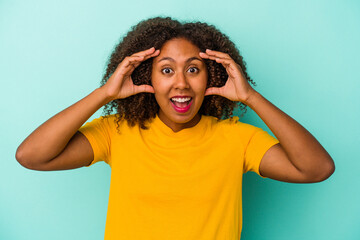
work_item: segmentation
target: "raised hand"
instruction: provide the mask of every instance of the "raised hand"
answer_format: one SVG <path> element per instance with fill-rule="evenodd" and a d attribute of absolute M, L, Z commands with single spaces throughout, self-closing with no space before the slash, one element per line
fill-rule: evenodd
<path fill-rule="evenodd" d="M 205 59 L 210 59 L 222 64 L 226 70 L 229 77 L 228 78 L 226 84 L 222 87 L 211 87 L 206 90 L 205 95 L 219 95 L 227 98 L 233 101 L 241 101 L 245 104 L 250 95 L 254 93 L 255 91 L 250 85 L 246 79 L 243 73 L 241 68 L 228 54 L 221 52 L 207 49 L 205 53 L 201 52 L 200 51 L 199 56 Z"/>
<path fill-rule="evenodd" d="M 105 91 L 108 97 L 112 100 L 125 98 L 138 93 L 143 92 L 147 92 L 154 93 L 153 87 L 149 85 L 134 85 L 132 80 L 131 75 L 137 66 L 138 67 L 143 61 L 156 56 L 160 54 L 160 50 L 156 50 L 153 46 L 152 48 L 139 52 L 133 54 L 133 55 L 125 57 L 123 61 L 120 63 L 115 71 L 108 80 L 106 84 L 102 87 Z"/>

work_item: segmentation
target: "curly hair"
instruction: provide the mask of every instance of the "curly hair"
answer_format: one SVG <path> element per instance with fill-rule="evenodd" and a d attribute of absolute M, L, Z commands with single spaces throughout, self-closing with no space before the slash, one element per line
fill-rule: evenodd
<path fill-rule="evenodd" d="M 106 71 L 101 82 L 102 87 L 125 57 L 152 47 L 159 49 L 168 41 L 175 38 L 184 38 L 194 44 L 203 52 L 207 49 L 223 52 L 229 54 L 234 61 L 241 66 L 245 77 L 251 84 L 255 85 L 255 83 L 248 75 L 246 71 L 246 64 L 243 59 L 238 50 L 225 34 L 221 33 L 215 26 L 200 22 L 188 22 L 182 23 L 169 17 L 157 17 L 144 20 L 133 26 L 126 36 L 124 36 L 116 46 L 109 59 Z M 105 105 L 103 112 L 106 116 L 112 114 L 114 109 L 116 110 L 116 117 L 117 127 L 123 119 L 127 120 L 129 126 L 135 126 L 137 123 L 143 129 L 147 129 L 146 122 L 154 118 L 160 109 L 153 93 L 139 93 L 126 98 L 114 100 Z M 234 108 L 238 106 L 245 114 L 247 106 L 240 102 L 235 102 L 221 96 L 215 95 L 205 96 L 205 98 L 198 112 L 202 115 L 214 116 L 219 119 L 228 118 L 232 116 Z M 204 59 L 208 73 L 207 87 L 220 87 L 225 85 L 228 75 L 225 69 L 221 64 L 211 60 Z M 133 83 L 136 85 L 146 84 L 151 85 L 152 57 L 139 65 L 132 74 Z"/>

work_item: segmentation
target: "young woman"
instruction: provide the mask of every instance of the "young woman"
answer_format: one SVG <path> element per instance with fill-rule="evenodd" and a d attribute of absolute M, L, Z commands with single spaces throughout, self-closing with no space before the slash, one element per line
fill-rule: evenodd
<path fill-rule="evenodd" d="M 78 102 L 49 119 L 26 138 L 16 151 L 16 159 L 26 168 L 38 170 L 61 170 L 89 166 L 98 161 L 104 161 L 112 167 L 109 201 L 105 239 L 240 239 L 242 223 L 242 174 L 252 170 L 261 176 L 281 181 L 300 183 L 311 183 L 325 180 L 335 171 L 334 163 L 330 156 L 313 136 L 297 122 L 280 110 L 251 87 L 253 83 L 246 71 L 245 62 L 232 42 L 214 27 L 203 23 L 181 23 L 170 18 L 154 18 L 140 22 L 122 39 L 113 52 L 100 87 Z M 243 109 L 247 106 L 255 111 L 273 132 L 276 138 L 256 127 L 239 122 L 237 117 L 230 117 L 236 105 Z M 105 105 L 104 116 L 82 125 L 100 108 Z"/>

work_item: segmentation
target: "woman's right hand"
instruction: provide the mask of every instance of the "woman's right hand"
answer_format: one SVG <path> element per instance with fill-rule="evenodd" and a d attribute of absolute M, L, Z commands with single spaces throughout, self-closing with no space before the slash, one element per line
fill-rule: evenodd
<path fill-rule="evenodd" d="M 91 93 L 79 101 L 55 115 L 45 122 L 34 131 L 21 143 L 16 152 L 16 158 L 21 165 L 27 168 L 37 170 L 58 170 L 71 169 L 89 165 L 93 159 L 93 150 L 87 138 L 81 133 L 78 130 L 95 112 L 110 100 L 127 97 L 142 92 L 154 92 L 154 89 L 148 85 L 142 85 L 138 86 L 133 84 L 131 77 L 132 72 L 144 61 L 152 57 L 158 56 L 161 50 L 150 49 L 140 52 L 134 54 L 125 58 L 117 67 L 115 71 L 104 86 L 95 90 Z"/>
<path fill-rule="evenodd" d="M 152 86 L 144 84 L 145 85 L 134 85 L 132 80 L 131 75 L 135 69 L 137 67 L 144 61 L 150 58 L 158 56 L 161 50 L 156 50 L 153 46 L 152 48 L 139 52 L 133 54 L 133 55 L 125 57 L 123 61 L 118 65 L 115 71 L 108 80 L 105 85 L 101 87 L 105 92 L 111 101 L 117 99 L 122 99 L 141 92 L 147 92 L 154 93 L 154 90 Z"/>

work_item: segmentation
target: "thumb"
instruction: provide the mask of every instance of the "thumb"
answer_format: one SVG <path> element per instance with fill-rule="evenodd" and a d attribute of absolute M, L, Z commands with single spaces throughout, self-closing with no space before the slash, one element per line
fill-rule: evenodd
<path fill-rule="evenodd" d="M 215 87 L 211 87 L 207 89 L 206 88 L 205 95 L 205 96 L 210 95 L 221 95 L 221 88 Z"/>
<path fill-rule="evenodd" d="M 153 87 L 149 85 L 144 84 L 142 85 L 134 85 L 134 94 L 141 93 L 141 92 L 145 92 L 154 93 L 154 91 Z"/>

